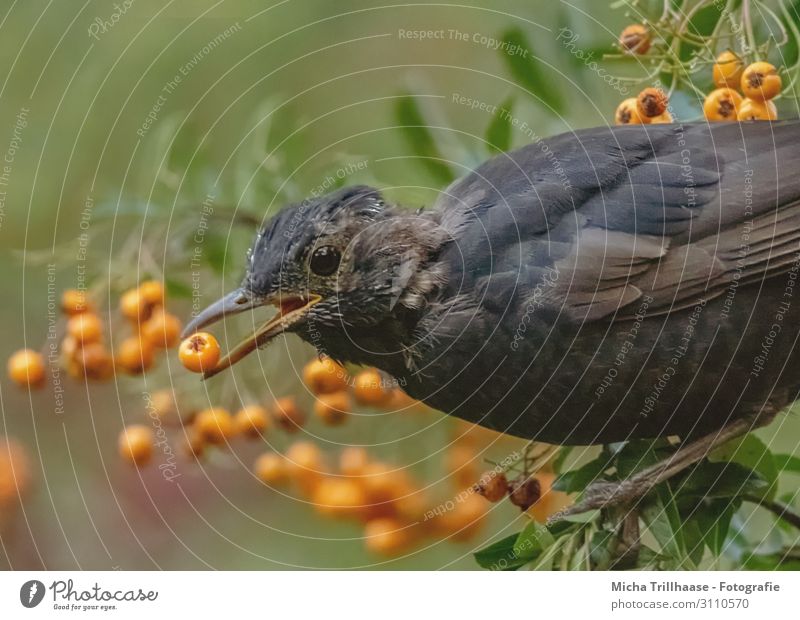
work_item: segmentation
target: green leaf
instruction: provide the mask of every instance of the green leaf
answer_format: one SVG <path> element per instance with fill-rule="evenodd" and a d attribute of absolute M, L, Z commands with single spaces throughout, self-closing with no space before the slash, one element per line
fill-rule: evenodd
<path fill-rule="evenodd" d="M 628 442 L 617 452 L 616 459 L 616 464 L 619 476 L 622 478 L 626 478 L 639 471 L 662 460 L 664 455 L 656 451 L 656 444 L 652 441 L 642 440 Z"/>
<path fill-rule="evenodd" d="M 792 28 L 796 28 L 800 21 L 800 0 L 796 0 L 793 4 L 783 3 L 782 18 L 783 24 L 789 33 L 789 37 L 787 42 L 783 47 L 781 51 L 783 57 L 782 64 L 787 67 L 793 67 L 798 59 L 798 44 L 800 43 L 792 34 Z"/>
<path fill-rule="evenodd" d="M 671 491 L 668 482 L 658 486 L 655 500 L 645 505 L 641 513 L 642 519 L 646 525 L 649 533 L 656 539 L 663 553 L 680 562 L 684 555 L 683 551 L 681 531 L 681 519 L 673 500 Z"/>
<path fill-rule="evenodd" d="M 555 542 L 555 539 L 545 526 L 535 521 L 530 521 L 526 526 L 519 534 L 513 548 L 515 556 L 520 557 L 534 557 Z"/>
<path fill-rule="evenodd" d="M 448 184 L 454 179 L 454 175 L 448 166 L 443 160 L 433 136 L 415 98 L 410 94 L 399 99 L 395 106 L 395 114 L 398 125 L 403 129 L 403 133 L 408 143 L 410 148 L 430 174 L 443 184 Z"/>
<path fill-rule="evenodd" d="M 569 455 L 572 451 L 572 447 L 568 446 L 561 446 L 558 451 L 557 455 L 553 461 L 553 467 L 556 472 L 562 473 L 564 464 Z"/>
<path fill-rule="evenodd" d="M 769 448 L 756 436 L 750 433 L 741 438 L 727 443 L 716 450 L 708 457 L 711 462 L 728 461 L 739 464 L 758 473 L 767 484 L 760 492 L 761 497 L 773 498 L 777 490 L 779 472 Z"/>
<path fill-rule="evenodd" d="M 722 5 L 717 6 L 718 3 L 711 3 L 706 7 L 701 9 L 694 14 L 689 24 L 689 31 L 702 37 L 709 37 L 713 31 L 723 14 Z M 700 46 L 682 41 L 679 50 L 680 50 L 679 57 L 684 62 L 690 60 L 693 54 L 700 50 Z"/>
<path fill-rule="evenodd" d="M 776 467 L 780 471 L 786 471 L 800 473 L 800 457 L 786 454 L 777 454 L 773 456 L 773 461 Z"/>
<path fill-rule="evenodd" d="M 684 521 L 681 526 L 681 533 L 683 540 L 684 550 L 693 565 L 685 567 L 687 568 L 694 568 L 699 564 L 703 557 L 705 549 L 704 533 L 697 520 L 693 520 Z"/>
<path fill-rule="evenodd" d="M 796 571 L 800 570 L 800 557 L 797 557 L 797 551 L 793 555 L 791 552 L 783 553 L 778 553 L 763 555 L 752 554 L 748 555 L 744 558 L 744 568 L 752 570 L 787 570 Z"/>
<path fill-rule="evenodd" d="M 589 523 L 595 520 L 601 513 L 600 509 L 595 509 L 584 512 L 563 517 L 562 518 L 562 522 L 575 523 L 580 523 L 582 524 Z M 552 525 L 550 529 L 554 535 L 558 535 L 553 530 Z"/>
<path fill-rule="evenodd" d="M 166 291 L 168 296 L 176 298 L 192 298 L 192 288 L 181 281 L 169 277 L 165 277 L 164 280 Z"/>
<path fill-rule="evenodd" d="M 723 500 L 705 500 L 696 506 L 694 516 L 703 534 L 703 540 L 713 554 L 718 557 L 722 553 L 729 530 L 732 517 L 741 504 L 740 500 L 731 502 L 726 499 Z"/>
<path fill-rule="evenodd" d="M 675 481 L 675 486 L 679 491 L 682 497 L 697 497 L 707 499 L 732 498 L 751 494 L 761 498 L 769 485 L 757 472 L 735 462 L 712 462 L 704 460 Z"/>
<path fill-rule="evenodd" d="M 610 565 L 613 558 L 611 550 L 611 544 L 616 538 L 613 532 L 601 530 L 594 533 L 590 542 L 590 558 L 594 566 L 601 570 L 607 569 Z"/>
<path fill-rule="evenodd" d="M 509 97 L 500 107 L 487 129 L 485 138 L 488 144 L 489 150 L 495 152 L 504 152 L 510 150 L 511 146 L 512 120 L 512 116 L 511 112 L 513 107 L 514 101 L 513 97 Z"/>
<path fill-rule="evenodd" d="M 556 86 L 557 82 L 555 74 L 546 75 L 541 64 L 524 34 L 519 28 L 513 28 L 500 35 L 504 45 L 500 46 L 498 50 L 510 73 L 517 83 L 539 99 L 554 112 L 560 115 L 564 110 L 564 100 Z"/>
<path fill-rule="evenodd" d="M 568 493 L 581 492 L 592 482 L 599 478 L 604 471 L 610 467 L 609 461 L 606 455 L 600 455 L 599 457 L 577 469 L 562 473 L 553 484 L 554 489 Z"/>
<path fill-rule="evenodd" d="M 478 551 L 473 554 L 476 561 L 481 567 L 491 570 L 513 570 L 527 563 L 532 557 L 521 557 L 516 555 L 514 551 L 514 547 L 518 537 L 518 534 L 513 534 Z"/>

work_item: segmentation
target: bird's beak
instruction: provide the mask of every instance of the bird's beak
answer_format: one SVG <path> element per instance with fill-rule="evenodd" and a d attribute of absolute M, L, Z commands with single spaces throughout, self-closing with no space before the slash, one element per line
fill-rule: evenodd
<path fill-rule="evenodd" d="M 318 295 L 310 295 L 305 297 L 281 294 L 264 298 L 255 298 L 242 289 L 237 289 L 209 306 L 199 313 L 184 329 L 182 337 L 185 338 L 202 328 L 220 321 L 229 316 L 252 310 L 265 305 L 274 305 L 279 312 L 224 356 L 215 367 L 204 372 L 203 377 L 205 379 L 215 375 L 236 363 L 283 332 L 303 318 L 310 308 L 323 298 Z"/>

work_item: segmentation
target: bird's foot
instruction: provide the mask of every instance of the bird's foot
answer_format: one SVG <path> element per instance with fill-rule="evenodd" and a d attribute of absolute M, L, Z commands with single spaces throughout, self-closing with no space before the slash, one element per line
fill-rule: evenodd
<path fill-rule="evenodd" d="M 558 521 L 564 518 L 598 509 L 607 509 L 612 507 L 627 506 L 634 510 L 640 500 L 658 484 L 666 480 L 705 457 L 711 450 L 768 422 L 772 417 L 763 416 L 756 421 L 752 419 L 738 419 L 719 430 L 682 447 L 666 459 L 639 472 L 624 480 L 618 482 L 600 481 L 590 484 L 586 489 L 581 500 L 552 516 L 550 522 Z"/>
<path fill-rule="evenodd" d="M 591 484 L 586 488 L 580 501 L 566 508 L 555 515 L 556 520 L 598 509 L 603 509 L 616 506 L 621 506 L 635 503 L 654 486 L 648 482 L 632 478 L 618 482 L 599 481 Z"/>

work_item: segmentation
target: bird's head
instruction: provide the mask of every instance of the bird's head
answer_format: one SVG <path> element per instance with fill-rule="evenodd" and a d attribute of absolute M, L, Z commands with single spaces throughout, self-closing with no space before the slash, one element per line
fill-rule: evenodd
<path fill-rule="evenodd" d="M 275 306 L 277 314 L 231 351 L 215 368 L 205 372 L 207 378 L 237 362 L 281 333 L 316 327 L 343 330 L 379 324 L 399 308 L 418 308 L 440 281 L 442 275 L 428 266 L 429 259 L 444 239 L 441 230 L 432 218 L 387 206 L 378 190 L 356 185 L 288 207 L 272 218 L 258 233 L 249 252 L 246 273 L 242 285 L 195 316 L 183 332 L 185 336 L 226 317 L 264 306 Z"/>

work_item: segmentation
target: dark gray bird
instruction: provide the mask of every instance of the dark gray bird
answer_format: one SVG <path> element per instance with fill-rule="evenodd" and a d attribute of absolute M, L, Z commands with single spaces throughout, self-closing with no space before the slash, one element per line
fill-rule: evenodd
<path fill-rule="evenodd" d="M 765 421 L 797 397 L 800 381 L 797 339 L 800 334 L 800 121 L 607 127 L 566 133 L 496 157 L 447 187 L 431 210 L 415 213 L 387 204 L 377 189 L 354 186 L 289 207 L 271 219 L 255 238 L 242 287 L 198 315 L 187 328 L 188 333 L 228 315 L 272 303 L 281 312 L 206 375 L 215 374 L 283 332 L 294 332 L 333 359 L 378 367 L 402 381 L 408 393 L 440 410 L 505 433 L 557 444 L 589 444 L 672 435 L 703 440 L 684 446 L 684 464 L 700 459 L 709 447 Z M 669 472 L 663 467 L 648 473 L 651 484 Z"/>

